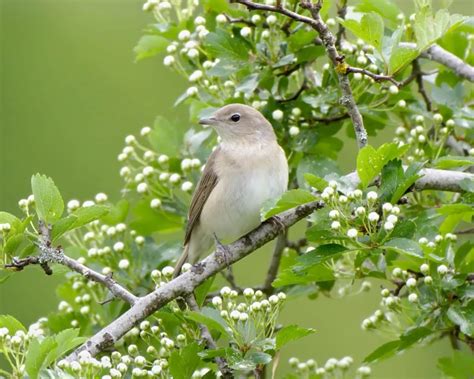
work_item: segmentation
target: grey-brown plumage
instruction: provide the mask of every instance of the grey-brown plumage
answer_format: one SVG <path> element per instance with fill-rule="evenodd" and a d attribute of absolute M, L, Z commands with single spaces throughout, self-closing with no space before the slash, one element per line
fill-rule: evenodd
<path fill-rule="evenodd" d="M 201 124 L 212 126 L 223 140 L 211 155 L 206 163 L 203 173 L 194 193 L 188 215 L 188 221 L 184 242 L 184 251 L 175 268 L 175 275 L 178 275 L 183 264 L 187 261 L 194 263 L 203 253 L 208 252 L 213 245 L 215 235 L 219 240 L 232 241 L 249 232 L 260 224 L 260 209 L 267 200 L 278 197 L 286 190 L 288 181 L 288 168 L 285 154 L 277 142 L 272 126 L 261 113 L 249 106 L 238 104 L 230 104 L 216 111 L 212 117 L 200 120 Z"/>

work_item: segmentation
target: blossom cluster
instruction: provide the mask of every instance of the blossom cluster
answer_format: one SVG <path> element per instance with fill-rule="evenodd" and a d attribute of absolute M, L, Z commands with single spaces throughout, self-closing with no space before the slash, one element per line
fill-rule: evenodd
<path fill-rule="evenodd" d="M 290 366 L 299 378 L 305 379 L 308 378 L 332 379 L 348 377 L 359 378 L 365 378 L 370 376 L 371 370 L 369 366 L 359 366 L 355 371 L 355 373 L 351 371 L 354 361 L 352 357 L 347 356 L 340 359 L 330 358 L 322 365 L 318 365 L 314 359 L 309 359 L 306 361 L 301 361 L 295 357 L 290 358 L 289 361 Z"/>

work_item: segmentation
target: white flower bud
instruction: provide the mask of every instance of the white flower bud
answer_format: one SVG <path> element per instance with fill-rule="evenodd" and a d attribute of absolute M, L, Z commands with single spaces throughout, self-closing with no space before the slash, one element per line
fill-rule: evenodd
<path fill-rule="evenodd" d="M 357 58 L 357 63 L 361 65 L 366 65 L 368 61 L 367 62 L 367 58 L 363 55 L 359 55 Z"/>
<path fill-rule="evenodd" d="M 272 118 L 277 121 L 281 121 L 282 120 L 284 115 L 282 111 L 278 109 L 272 112 Z"/>
<path fill-rule="evenodd" d="M 340 196 L 339 197 L 339 202 L 342 204 L 346 204 L 348 202 L 348 198 L 346 196 L 342 195 Z"/>
<path fill-rule="evenodd" d="M 434 113 L 433 119 L 435 122 L 440 123 L 443 121 L 443 117 L 440 113 L 436 113 L 435 115 Z"/>
<path fill-rule="evenodd" d="M 264 30 L 263 32 L 262 30 L 261 37 L 263 39 L 268 39 L 270 36 L 270 31 L 268 30 Z"/>
<path fill-rule="evenodd" d="M 357 215 L 361 216 L 365 214 L 366 213 L 366 209 L 364 207 L 360 206 L 361 207 L 357 207 L 355 211 Z"/>
<path fill-rule="evenodd" d="M 329 217 L 332 219 L 337 219 L 340 215 L 339 211 L 337 210 L 331 210 L 329 213 Z"/>
<path fill-rule="evenodd" d="M 136 142 L 136 138 L 132 135 L 127 135 L 125 139 L 125 143 L 128 145 L 130 145 Z"/>
<path fill-rule="evenodd" d="M 401 108 L 405 108 L 406 106 L 406 101 L 404 100 L 400 100 L 399 102 L 398 100 L 397 106 Z"/>
<path fill-rule="evenodd" d="M 123 242 L 119 241 L 120 242 L 116 242 L 113 246 L 113 250 L 117 252 L 120 252 L 124 250 L 125 246 Z"/>
<path fill-rule="evenodd" d="M 270 25 L 274 25 L 277 21 L 277 19 L 275 15 L 269 15 L 266 19 L 267 24 Z"/>
<path fill-rule="evenodd" d="M 155 209 L 160 207 L 162 203 L 160 199 L 156 198 L 155 198 L 151 200 L 150 205 L 151 208 Z"/>
<path fill-rule="evenodd" d="M 223 287 L 220 291 L 220 294 L 225 297 L 225 296 L 229 296 L 231 292 L 231 289 L 228 287 L 227 286 Z"/>
<path fill-rule="evenodd" d="M 389 88 L 389 92 L 392 94 L 398 94 L 399 92 L 399 88 L 395 85 L 391 85 Z"/>
<path fill-rule="evenodd" d="M 387 218 L 387 221 L 393 224 L 396 224 L 398 220 L 398 217 L 392 214 L 393 215 L 389 215 Z"/>
<path fill-rule="evenodd" d="M 333 221 L 331 224 L 331 229 L 335 230 L 339 230 L 341 226 L 340 222 L 338 221 Z"/>
<path fill-rule="evenodd" d="M 192 265 L 191 264 L 186 262 L 186 263 L 183 264 L 181 271 L 184 273 L 189 271 L 192 267 Z"/>
<path fill-rule="evenodd" d="M 222 305 L 222 301 L 221 297 L 217 296 L 214 296 L 212 299 L 212 304 L 216 307 L 220 307 Z"/>
<path fill-rule="evenodd" d="M 405 134 L 407 130 L 402 126 L 399 127 L 398 126 L 395 132 L 396 135 L 401 136 L 399 135 L 403 135 Z"/>
<path fill-rule="evenodd" d="M 95 199 L 96 203 L 103 203 L 107 201 L 108 199 L 107 195 L 104 193 L 98 193 L 97 195 L 96 193 Z"/>
<path fill-rule="evenodd" d="M 193 187 L 193 183 L 189 181 L 184 182 L 181 186 L 181 190 L 185 192 L 186 192 L 190 191 Z"/>
<path fill-rule="evenodd" d="M 170 277 L 172 276 L 174 272 L 174 268 L 170 266 L 165 266 L 162 270 L 162 274 L 166 277 Z"/>
<path fill-rule="evenodd" d="M 395 267 L 392 271 L 392 276 L 397 277 L 395 278 L 400 278 L 402 275 L 402 271 L 399 267 Z"/>
<path fill-rule="evenodd" d="M 187 52 L 187 56 L 191 59 L 197 58 L 199 55 L 199 51 L 197 49 L 193 48 L 191 49 Z"/>
<path fill-rule="evenodd" d="M 246 26 L 247 27 L 243 27 L 240 31 L 240 35 L 245 38 L 250 36 L 252 32 L 251 28 Z"/>
<path fill-rule="evenodd" d="M 80 206 L 80 202 L 78 200 L 72 199 L 74 200 L 70 200 L 67 204 L 67 207 L 69 211 L 73 211 L 79 208 Z"/>
<path fill-rule="evenodd" d="M 427 285 L 431 285 L 433 282 L 433 280 L 431 276 L 425 276 L 424 279 L 424 283 Z"/>
<path fill-rule="evenodd" d="M 373 222 L 377 222 L 378 221 L 380 217 L 378 213 L 376 212 L 370 212 L 368 216 L 369 221 Z"/>
<path fill-rule="evenodd" d="M 94 206 L 95 204 L 92 200 L 89 200 L 85 201 L 82 205 L 83 208 L 86 208 Z"/>
<path fill-rule="evenodd" d="M 367 200 L 372 201 L 373 201 L 377 200 L 378 196 L 376 192 L 372 191 L 371 191 L 367 193 Z"/>
<path fill-rule="evenodd" d="M 384 228 L 386 231 L 390 231 L 394 229 L 394 224 L 391 222 L 388 221 L 384 223 Z"/>
<path fill-rule="evenodd" d="M 400 212 L 400 208 L 397 206 L 393 206 L 392 210 L 391 211 L 392 214 L 398 215 Z"/>
<path fill-rule="evenodd" d="M 120 260 L 118 265 L 120 269 L 125 270 L 129 268 L 130 264 L 130 263 L 127 259 L 123 259 L 121 260 Z"/>
<path fill-rule="evenodd" d="M 190 31 L 186 30 L 181 30 L 178 35 L 178 39 L 181 41 L 185 41 L 189 39 L 191 35 Z"/>
<path fill-rule="evenodd" d="M 415 288 L 417 284 L 417 280 L 414 278 L 408 278 L 406 282 L 406 286 L 409 288 Z"/>
<path fill-rule="evenodd" d="M 189 77 L 189 81 L 192 82 L 196 82 L 202 78 L 203 76 L 203 72 L 200 70 L 195 70 Z"/>
<path fill-rule="evenodd" d="M 357 373 L 361 375 L 362 376 L 369 376 L 371 374 L 371 370 L 370 367 L 366 366 L 362 366 L 357 369 Z"/>
<path fill-rule="evenodd" d="M 174 184 L 178 183 L 181 179 L 181 176 L 179 174 L 175 173 L 173 174 L 169 177 L 169 179 L 170 183 Z"/>
<path fill-rule="evenodd" d="M 222 24 L 227 22 L 227 19 L 225 15 L 224 14 L 220 14 L 216 16 L 216 22 Z"/>
<path fill-rule="evenodd" d="M 148 188 L 148 187 L 147 183 L 143 182 L 137 185 L 137 189 L 136 187 L 138 193 L 143 194 L 147 192 Z"/>
<path fill-rule="evenodd" d="M 437 272 L 442 276 L 444 276 L 448 271 L 448 267 L 445 265 L 439 265 L 437 268 Z"/>
<path fill-rule="evenodd" d="M 427 274 L 430 270 L 429 265 L 425 263 L 420 266 L 420 272 L 424 274 Z"/>
<path fill-rule="evenodd" d="M 410 295 L 409 293 L 408 300 L 410 303 L 414 303 L 418 302 L 418 295 L 415 293 L 411 293 Z"/>
<path fill-rule="evenodd" d="M 289 135 L 293 137 L 297 136 L 298 134 L 299 136 L 300 131 L 299 127 L 295 126 L 291 126 L 293 127 L 290 127 L 289 131 Z"/>
<path fill-rule="evenodd" d="M 170 55 L 164 57 L 163 62 L 164 65 L 169 67 L 170 66 L 174 64 L 175 63 L 175 59 L 174 56 Z"/>
<path fill-rule="evenodd" d="M 230 317 L 235 320 L 239 320 L 240 318 L 240 312 L 236 310 L 234 310 L 230 313 Z"/>
<path fill-rule="evenodd" d="M 391 203 L 384 203 L 382 207 L 383 211 L 386 212 L 390 212 L 392 210 L 393 206 Z"/>
<path fill-rule="evenodd" d="M 353 239 L 357 237 L 358 233 L 358 231 L 354 228 L 352 228 L 347 231 L 347 235 L 349 238 L 353 238 Z"/>

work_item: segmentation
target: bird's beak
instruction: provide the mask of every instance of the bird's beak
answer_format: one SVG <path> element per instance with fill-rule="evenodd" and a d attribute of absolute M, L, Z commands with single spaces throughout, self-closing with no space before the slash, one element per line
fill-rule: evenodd
<path fill-rule="evenodd" d="M 215 124 L 217 121 L 218 120 L 214 117 L 210 117 L 208 118 L 203 118 L 199 120 L 199 124 L 207 126 Z"/>

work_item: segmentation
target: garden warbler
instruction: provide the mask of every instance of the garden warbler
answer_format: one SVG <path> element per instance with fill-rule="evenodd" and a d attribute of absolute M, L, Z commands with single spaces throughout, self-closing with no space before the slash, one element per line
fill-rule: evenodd
<path fill-rule="evenodd" d="M 232 241 L 248 233 L 260 224 L 260 211 L 265 201 L 279 197 L 288 187 L 288 166 L 284 151 L 279 145 L 272 126 L 258 110 L 242 104 L 230 104 L 219 109 L 210 117 L 199 120 L 200 124 L 213 127 L 221 138 L 221 142 L 209 157 L 199 182 L 193 195 L 188 215 L 188 220 L 184 242 L 184 250 L 175 267 L 175 276 L 179 275 L 182 265 L 186 262 L 195 263 L 201 255 L 208 253 L 214 243 L 220 241 Z"/>

